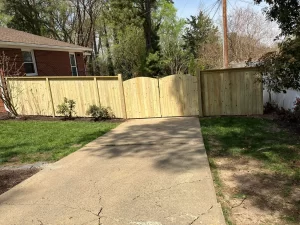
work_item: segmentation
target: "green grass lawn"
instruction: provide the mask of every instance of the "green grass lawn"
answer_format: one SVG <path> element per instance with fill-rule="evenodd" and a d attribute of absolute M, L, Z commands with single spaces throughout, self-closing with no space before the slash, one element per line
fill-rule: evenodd
<path fill-rule="evenodd" d="M 223 211 L 227 224 L 234 224 L 239 219 L 247 217 L 249 208 L 245 207 L 245 213 L 232 213 L 232 208 L 236 204 L 233 199 L 243 199 L 247 198 L 248 206 L 255 207 L 259 210 L 266 209 L 265 214 L 268 216 L 270 211 L 276 211 L 282 221 L 279 222 L 275 220 L 267 223 L 258 223 L 261 224 L 298 224 L 299 218 L 300 203 L 299 196 L 295 198 L 300 182 L 300 135 L 292 132 L 279 126 L 276 122 L 262 118 L 240 117 L 216 117 L 212 118 L 203 118 L 200 120 L 202 133 L 210 164 L 213 176 L 218 198 L 222 205 Z M 247 162 L 258 162 L 258 164 L 247 164 Z M 273 199 L 281 199 L 275 203 Z"/>
<path fill-rule="evenodd" d="M 281 174 L 292 177 L 300 182 L 300 170 L 299 166 L 300 158 L 300 139 L 299 134 L 293 134 L 287 130 L 281 129 L 272 121 L 260 118 L 238 117 L 219 117 L 217 118 L 207 118 L 201 119 L 201 126 L 204 138 L 205 145 L 209 154 L 213 156 L 229 156 L 233 157 L 246 156 L 262 161 L 267 168 Z M 219 145 L 222 147 L 214 147 L 214 141 Z"/>
<path fill-rule="evenodd" d="M 28 163 L 40 161 L 55 161 L 77 150 L 89 142 L 104 134 L 118 125 L 117 123 L 97 122 L 85 122 L 63 121 L 17 121 L 10 120 L 6 121 L 0 121 L 0 165 L 8 162 L 19 163 Z"/>

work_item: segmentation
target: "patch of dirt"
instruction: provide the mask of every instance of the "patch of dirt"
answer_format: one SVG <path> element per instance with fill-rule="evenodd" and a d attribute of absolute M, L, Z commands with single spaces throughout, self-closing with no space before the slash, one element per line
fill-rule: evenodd
<path fill-rule="evenodd" d="M 264 168 L 262 164 L 258 161 L 244 157 L 238 158 L 215 157 L 214 160 L 217 167 L 218 173 L 223 185 L 221 200 L 231 210 L 230 217 L 231 221 L 237 225 L 270 224 L 276 224 L 280 225 L 289 224 L 299 224 L 300 220 L 300 185 L 296 183 L 287 176 L 283 176 L 270 171 Z"/>
<path fill-rule="evenodd" d="M 36 168 L 22 169 L 14 169 L 8 168 L 10 169 L 1 169 L 0 172 L 0 195 L 7 191 L 16 185 L 20 183 L 26 179 L 37 173 L 40 169 Z"/>
<path fill-rule="evenodd" d="M 9 117 L 8 113 L 1 113 L 0 111 L 0 120 L 5 120 L 9 119 Z"/>

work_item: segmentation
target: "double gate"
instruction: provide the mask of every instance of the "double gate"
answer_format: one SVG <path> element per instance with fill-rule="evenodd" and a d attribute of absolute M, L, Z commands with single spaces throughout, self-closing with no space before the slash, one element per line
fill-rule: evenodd
<path fill-rule="evenodd" d="M 196 76 L 186 75 L 172 75 L 163 78 L 155 79 L 157 78 L 142 77 L 134 78 L 123 82 L 123 86 L 127 118 L 142 118 L 161 117 L 184 116 L 199 116 L 198 91 L 198 84 Z"/>

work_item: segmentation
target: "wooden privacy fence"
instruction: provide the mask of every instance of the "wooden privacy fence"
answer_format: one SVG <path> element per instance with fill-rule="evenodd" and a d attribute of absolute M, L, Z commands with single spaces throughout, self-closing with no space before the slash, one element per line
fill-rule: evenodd
<path fill-rule="evenodd" d="M 159 117 L 182 116 L 192 116 L 199 115 L 198 98 L 197 79 L 195 76 L 187 75 L 173 75 L 158 79 L 145 77 L 140 77 L 124 81 L 124 90 L 126 110 L 128 118 L 140 118 Z"/>
<path fill-rule="evenodd" d="M 110 107 L 117 118 L 126 118 L 124 102 L 121 76 L 103 76 L 101 77 L 32 77 L 8 78 L 9 85 L 12 87 L 11 90 L 15 101 L 14 103 L 17 107 L 18 114 L 27 115 L 34 115 L 57 116 L 56 110 L 58 105 L 62 103 L 65 97 L 69 99 L 73 99 L 76 103 L 75 111 L 77 116 L 87 116 L 86 112 L 89 106 L 95 104 Z"/>
<path fill-rule="evenodd" d="M 257 81 L 258 72 L 256 68 L 237 68 L 233 69 L 211 70 L 198 72 L 200 89 L 199 93 L 202 104 L 202 111 L 204 116 L 231 115 L 248 115 L 263 114 L 263 88 L 262 83 Z"/>
<path fill-rule="evenodd" d="M 185 75 L 173 75 L 157 79 L 146 77 L 140 77 L 127 80 L 123 82 L 121 75 L 117 76 L 85 77 L 32 77 L 8 78 L 8 82 L 10 86 L 17 110 L 21 115 L 34 115 L 57 116 L 56 112 L 57 106 L 63 102 L 64 97 L 72 99 L 76 102 L 76 106 L 75 110 L 78 116 L 87 116 L 86 112 L 89 106 L 95 104 L 111 108 L 117 118 L 147 118 L 156 117 L 189 116 L 242 115 L 263 114 L 263 97 L 262 84 L 256 81 L 256 70 L 249 68 L 242 68 L 240 69 L 232 69 L 201 71 L 197 76 Z"/>

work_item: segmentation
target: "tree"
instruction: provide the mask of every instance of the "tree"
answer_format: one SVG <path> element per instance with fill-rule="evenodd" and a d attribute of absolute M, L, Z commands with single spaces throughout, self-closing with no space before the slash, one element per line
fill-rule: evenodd
<path fill-rule="evenodd" d="M 285 37 L 284 41 L 279 44 L 279 51 L 265 54 L 259 61 L 259 65 L 263 77 L 263 81 L 268 87 L 268 89 L 276 92 L 285 91 L 285 89 L 292 88 L 296 90 L 300 90 L 300 41 L 300 2 L 296 0 L 265 0 L 265 2 L 269 4 L 269 7 L 265 9 L 268 19 L 272 21 L 276 21 L 281 29 L 281 35 Z M 261 0 L 255 0 L 255 2 L 260 3 L 263 1 Z"/>
<path fill-rule="evenodd" d="M 58 40 L 65 41 L 87 47 L 93 47 L 93 35 L 95 31 L 95 26 L 96 20 L 99 15 L 102 4 L 102 0 L 22 0 L 2 0 L 3 4 L 2 13 L 12 17 L 11 18 L 7 25 L 8 27 L 38 35 L 53 38 Z"/>
<path fill-rule="evenodd" d="M 159 45 L 161 53 L 161 60 L 163 69 L 162 73 L 163 75 L 176 74 L 183 73 L 187 71 L 190 58 L 190 53 L 182 48 L 182 46 L 184 43 L 182 37 L 185 24 L 185 19 L 179 19 L 176 15 L 177 11 L 173 4 L 168 1 L 164 0 L 160 1 L 159 10 L 155 16 L 154 14 L 154 18 L 159 18 L 155 20 L 160 21 L 160 27 L 158 31 L 159 39 L 160 40 Z"/>
<path fill-rule="evenodd" d="M 220 44 L 219 38 L 218 29 L 214 24 L 212 20 L 204 12 L 200 11 L 199 15 L 197 17 L 193 16 L 189 19 L 187 19 L 187 26 L 185 32 L 183 36 L 184 42 L 185 42 L 183 46 L 186 50 L 190 51 L 193 56 L 197 62 L 195 67 L 199 67 L 203 69 L 218 67 L 220 66 L 221 59 Z M 212 60 L 207 60 L 207 55 L 210 54 Z M 191 70 L 195 72 L 195 68 Z M 212 52 L 209 52 L 211 48 Z"/>
<path fill-rule="evenodd" d="M 273 41 L 278 33 L 275 24 L 268 21 L 261 14 L 249 7 L 245 8 L 236 8 L 229 14 L 228 19 L 228 28 L 229 32 L 228 36 L 229 42 L 229 56 L 230 62 L 244 62 L 249 59 L 253 59 L 258 60 L 264 53 L 275 50 L 275 45 Z"/>
<path fill-rule="evenodd" d="M 2 13 L 1 12 L 3 12 L 4 8 L 4 4 L 3 1 L 5 0 L 0 0 L 0 21 L 0 26 L 4 27 L 8 26 L 7 25 L 10 21 L 11 20 L 11 16 L 8 15 L 4 13 Z"/>
<path fill-rule="evenodd" d="M 15 83 L 11 81 L 11 82 L 12 83 L 8 84 L 7 78 L 11 77 L 15 77 L 22 76 L 21 68 L 23 67 L 23 64 L 17 63 L 17 57 L 12 58 L 7 56 L 6 56 L 3 51 L 0 56 L 0 99 L 8 109 L 10 113 L 14 116 L 18 116 L 17 109 L 17 107 L 14 101 L 16 99 L 18 92 L 18 87 Z"/>
<path fill-rule="evenodd" d="M 255 0 L 253 1 L 257 3 L 266 2 L 269 6 L 264 9 L 265 14 L 266 12 L 267 17 L 269 20 L 277 22 L 281 31 L 281 35 L 288 36 L 300 36 L 300 4 L 299 0 Z"/>
<path fill-rule="evenodd" d="M 145 58 L 146 54 L 144 34 L 142 29 L 134 26 L 127 26 L 123 32 L 118 32 L 118 43 L 113 45 L 113 56 L 115 67 L 117 72 L 123 74 L 124 78 L 127 79 L 134 77 L 141 76 L 144 69 Z"/>

